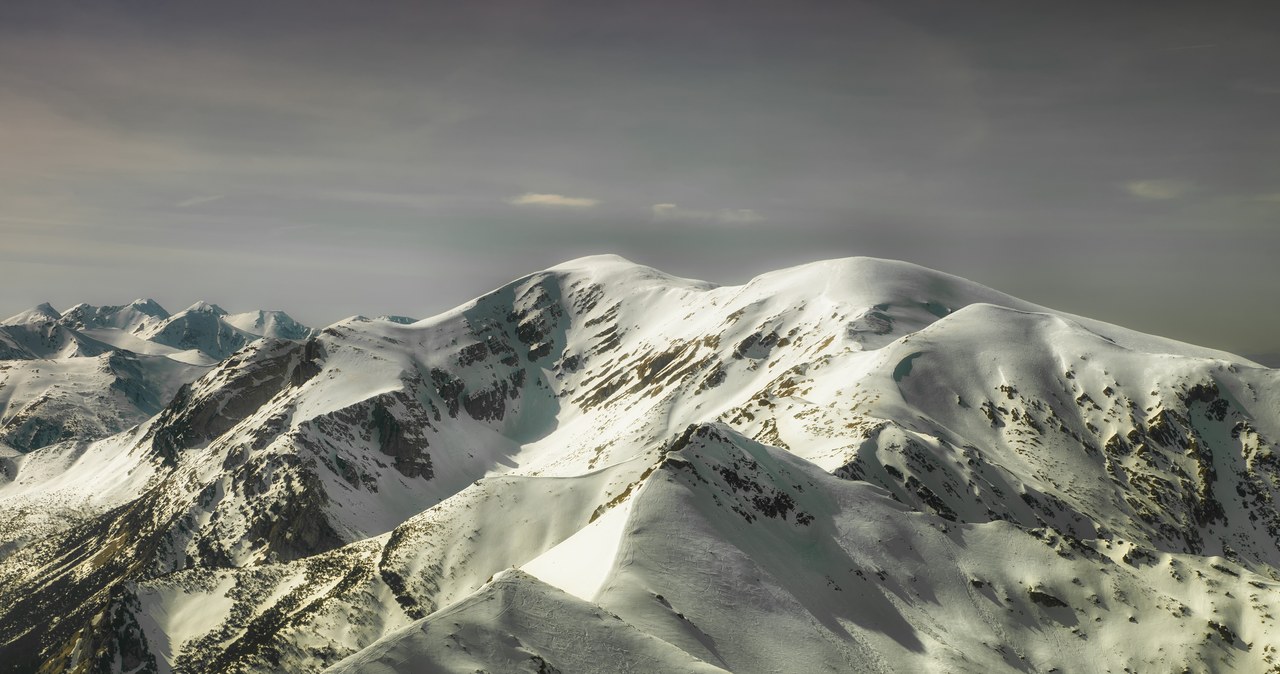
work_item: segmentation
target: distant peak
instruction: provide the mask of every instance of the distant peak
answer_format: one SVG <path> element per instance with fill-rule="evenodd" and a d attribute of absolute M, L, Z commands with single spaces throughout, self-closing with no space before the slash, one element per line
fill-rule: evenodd
<path fill-rule="evenodd" d="M 147 298 L 139 298 L 131 302 L 129 306 L 141 313 L 155 317 L 166 318 L 170 315 L 158 302 L 153 299 Z"/>
<path fill-rule="evenodd" d="M 260 309 L 238 314 L 229 315 L 214 304 L 214 310 L 242 322 L 250 319 L 258 323 L 263 323 L 270 322 L 291 324 L 298 322 L 282 310 L 268 310 Z"/>
<path fill-rule="evenodd" d="M 220 316 L 227 315 L 227 312 L 216 304 L 212 304 L 204 301 L 199 301 L 186 309 L 187 312 L 196 313 L 212 313 Z"/>
<path fill-rule="evenodd" d="M 56 320 L 61 317 L 61 313 L 54 308 L 49 302 L 44 302 L 33 308 L 11 317 L 1 322 L 0 324 L 11 325 L 16 325 L 30 323 L 40 323 L 51 320 Z"/>

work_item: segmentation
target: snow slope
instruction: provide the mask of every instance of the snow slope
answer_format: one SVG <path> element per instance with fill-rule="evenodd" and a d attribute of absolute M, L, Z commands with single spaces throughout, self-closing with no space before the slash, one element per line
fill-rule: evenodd
<path fill-rule="evenodd" d="M 646 634 L 594 605 L 577 599 L 515 570 L 502 572 L 481 590 L 457 603 L 390 635 L 325 671 L 334 674 L 389 674 L 406 671 L 499 671 L 504 672 L 593 671 L 605 666 L 616 672 L 723 672 L 727 670 L 707 664 L 666 642 Z"/>
<path fill-rule="evenodd" d="M 202 374 L 206 368 L 188 365 L 161 356 L 145 356 L 119 351 L 110 351 L 96 357 L 73 357 L 61 359 L 0 361 L 0 439 L 14 448 L 30 451 L 64 441 L 88 441 L 116 434 L 153 416 L 172 398 L 180 386 Z"/>
<path fill-rule="evenodd" d="M 174 394 L 161 411 L 138 428 L 77 450 L 65 443 L 7 460 L 0 509 L 23 513 L 55 497 L 66 505 L 65 525 L 42 520 L 39 540 L 23 536 L 22 517 L 0 529 L 3 654 L 17 667 L 93 671 L 416 671 L 427 662 L 443 671 L 579 671 L 597 662 L 606 671 L 1182 671 L 1264 671 L 1276 665 L 1275 588 L 1280 575 L 1279 381 L 1275 372 L 1238 357 L 1039 307 L 953 276 L 900 262 L 855 258 L 803 265 L 725 287 L 679 278 L 611 256 L 597 255 L 526 276 L 455 309 L 417 322 L 351 318 L 299 339 L 280 317 L 245 320 L 201 303 L 138 334 L 157 343 L 221 354 L 241 339 L 244 327 L 276 325 L 286 338 L 251 341 Z M 66 486 L 95 483 L 103 473 L 118 476 L 97 500 Z"/>
<path fill-rule="evenodd" d="M 112 350 L 109 345 L 72 330 L 65 329 L 55 321 L 30 321 L 13 325 L 0 325 L 0 361 L 9 360 L 45 360 L 78 357 L 94 357 Z"/>

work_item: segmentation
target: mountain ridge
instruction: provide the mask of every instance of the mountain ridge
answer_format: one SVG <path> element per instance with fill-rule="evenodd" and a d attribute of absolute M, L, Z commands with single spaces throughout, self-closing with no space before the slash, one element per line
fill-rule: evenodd
<path fill-rule="evenodd" d="M 360 664 L 396 672 L 406 653 L 450 671 L 560 667 L 584 654 L 603 662 L 610 644 L 645 642 L 645 654 L 672 669 L 889 671 L 932 667 L 955 671 L 1037 671 L 1072 667 L 1077 644 L 1098 643 L 1095 668 L 1175 669 L 1186 665 L 1254 672 L 1271 666 L 1277 629 L 1265 606 L 1280 581 L 1280 470 L 1276 372 L 1235 356 L 1047 309 L 950 275 L 903 263 L 855 257 L 792 267 L 732 287 L 682 279 L 611 256 L 573 260 L 517 279 L 452 310 L 410 323 L 352 317 L 298 339 L 257 339 L 178 387 L 162 408 L 131 430 L 92 443 L 57 443 L 1 461 L 0 505 L 15 515 L 0 528 L 0 565 L 13 573 L 0 586 L 11 608 L 0 613 L 0 653 L 38 653 L 46 671 L 187 671 L 336 670 Z M 525 615 L 496 632 L 477 616 L 461 630 L 439 617 L 448 606 L 475 607 L 515 595 L 575 615 L 561 629 L 596 634 L 569 654 Z M 81 491 L 103 473 L 128 477 L 93 495 Z M 463 642 L 467 658 L 446 651 Z"/>

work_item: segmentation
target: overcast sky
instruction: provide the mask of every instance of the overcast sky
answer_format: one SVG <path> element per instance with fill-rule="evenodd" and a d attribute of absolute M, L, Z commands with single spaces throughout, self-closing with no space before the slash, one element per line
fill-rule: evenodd
<path fill-rule="evenodd" d="M 3 0 L 0 14 L 0 316 L 41 302 L 119 304 L 145 295 L 175 311 L 201 298 L 234 310 L 277 307 L 314 326 L 357 313 L 431 315 L 516 277 L 583 254 L 612 251 L 680 275 L 732 283 L 783 265 L 852 254 L 903 259 L 958 274 L 1032 301 L 1188 341 L 1245 353 L 1280 351 L 1280 15 L 1274 2 L 803 1 L 470 2 L 288 1 L 147 2 Z"/>

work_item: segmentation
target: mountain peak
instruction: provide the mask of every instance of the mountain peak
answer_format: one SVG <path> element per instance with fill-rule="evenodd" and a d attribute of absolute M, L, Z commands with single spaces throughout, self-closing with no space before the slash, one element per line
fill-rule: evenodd
<path fill-rule="evenodd" d="M 222 314 L 224 322 L 249 334 L 294 340 L 306 338 L 310 333 L 311 329 L 299 323 L 283 311 L 275 310 L 259 310 L 255 311 L 232 315 Z"/>
<path fill-rule="evenodd" d="M 716 287 L 715 283 L 693 279 L 683 278 L 649 266 L 635 262 L 616 254 L 598 254 L 568 260 L 547 269 L 542 273 L 578 279 L 589 279 L 594 283 L 619 283 L 630 284 L 639 280 L 655 280 L 676 285 L 709 289 Z"/>
<path fill-rule="evenodd" d="M 57 321 L 61 316 L 61 312 L 57 311 L 49 302 L 44 302 L 34 307 L 4 320 L 0 324 L 7 325 L 18 325 L 30 323 L 40 323 L 48 321 Z"/>
<path fill-rule="evenodd" d="M 169 313 L 156 300 L 149 298 L 139 298 L 132 301 L 129 306 L 137 310 L 142 313 L 158 317 L 168 317 Z"/>
<path fill-rule="evenodd" d="M 620 255 L 611 253 L 603 253 L 584 256 L 568 260 L 554 266 L 549 270 L 594 268 L 607 267 L 635 267 L 640 265 Z"/>
<path fill-rule="evenodd" d="M 211 313 L 220 316 L 227 315 L 227 312 L 218 305 L 209 303 L 201 300 L 188 307 L 185 311 L 192 313 Z"/>

